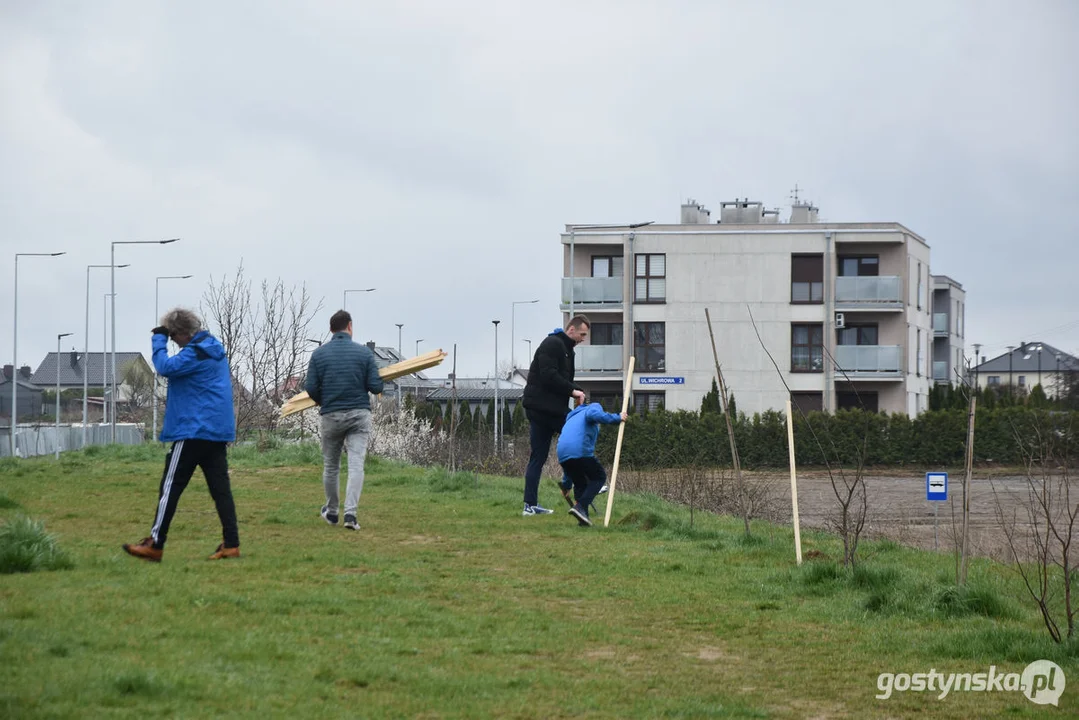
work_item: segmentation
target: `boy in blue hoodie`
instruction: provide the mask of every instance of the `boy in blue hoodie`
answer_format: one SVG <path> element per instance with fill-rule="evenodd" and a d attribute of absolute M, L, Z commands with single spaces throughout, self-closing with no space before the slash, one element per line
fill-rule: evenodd
<path fill-rule="evenodd" d="M 591 526 L 587 509 L 606 482 L 606 474 L 598 459 L 594 456 L 595 444 L 598 437 L 600 424 L 619 424 L 627 419 L 627 413 L 606 413 L 598 402 L 577 406 L 567 417 L 557 445 L 558 459 L 565 473 L 573 482 L 575 503 L 568 512 L 583 526 Z"/>

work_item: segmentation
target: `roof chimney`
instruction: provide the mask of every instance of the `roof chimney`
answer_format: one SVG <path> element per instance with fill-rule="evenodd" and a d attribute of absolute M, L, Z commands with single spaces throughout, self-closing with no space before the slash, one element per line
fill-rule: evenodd
<path fill-rule="evenodd" d="M 73 350 L 70 353 L 70 359 L 71 367 L 78 370 L 79 359 L 79 355 L 77 351 Z"/>
<path fill-rule="evenodd" d="M 32 374 L 32 370 L 31 370 L 30 366 L 23 366 L 19 368 L 19 373 L 24 379 L 29 380 Z"/>
<path fill-rule="evenodd" d="M 818 215 L 819 209 L 809 201 L 796 200 L 792 206 L 791 218 L 789 222 L 793 224 L 809 224 L 818 222 Z"/>
<path fill-rule="evenodd" d="M 3 377 L 6 379 L 11 379 L 13 372 L 13 365 L 9 364 L 5 364 L 3 367 Z"/>
<path fill-rule="evenodd" d="M 376 347 L 376 345 L 375 341 L 371 340 L 372 341 L 367 341 L 366 345 L 370 350 L 374 351 Z"/>
<path fill-rule="evenodd" d="M 681 214 L 680 218 L 681 224 L 708 224 L 710 220 L 710 211 L 692 198 L 691 198 L 681 205 Z"/>

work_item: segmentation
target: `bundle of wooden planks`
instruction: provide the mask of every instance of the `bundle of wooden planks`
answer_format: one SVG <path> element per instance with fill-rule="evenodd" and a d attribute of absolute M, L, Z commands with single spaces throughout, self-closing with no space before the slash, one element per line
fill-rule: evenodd
<path fill-rule="evenodd" d="M 439 349 L 385 367 L 379 370 L 380 377 L 385 381 L 391 380 L 439 365 L 446 357 L 447 353 Z M 280 413 L 282 418 L 316 406 L 315 402 L 310 398 L 307 392 L 301 392 L 288 400 L 282 407 Z"/>

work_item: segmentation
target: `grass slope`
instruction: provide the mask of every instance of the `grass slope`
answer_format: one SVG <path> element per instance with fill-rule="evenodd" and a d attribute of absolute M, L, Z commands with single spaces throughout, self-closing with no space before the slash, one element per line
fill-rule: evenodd
<path fill-rule="evenodd" d="M 803 549 L 827 556 L 795 568 L 790 529 L 756 524 L 752 541 L 742 539 L 740 520 L 695 515 L 649 496 L 618 496 L 612 528 L 578 529 L 547 483 L 540 496 L 559 509 L 552 517 L 521 518 L 521 481 L 421 469 L 370 459 L 357 534 L 327 526 L 316 516 L 322 500 L 318 449 L 308 447 L 263 453 L 240 447 L 231 456 L 243 556 L 239 561 L 206 562 L 219 540 L 217 517 L 199 472 L 181 501 L 162 565 L 126 557 L 119 546 L 148 534 L 164 454 L 152 448 L 94 448 L 53 460 L 0 461 L 0 524 L 25 514 L 43 521 L 75 564 L 71 570 L 0 575 L 0 717 L 277 717 L 652 717 L 719 718 L 1075 716 L 1077 691 L 1066 689 L 1059 709 L 1034 705 L 1019 693 L 897 693 L 887 700 L 874 699 L 879 672 L 986 672 L 1021 672 L 1028 661 L 1051 658 L 1079 688 L 1079 646 L 1053 646 L 1007 571 L 975 561 L 972 592 L 948 590 L 952 559 L 883 543 L 867 543 L 864 568 L 850 575 L 834 566 L 839 545 L 827 535 L 806 534 Z"/>

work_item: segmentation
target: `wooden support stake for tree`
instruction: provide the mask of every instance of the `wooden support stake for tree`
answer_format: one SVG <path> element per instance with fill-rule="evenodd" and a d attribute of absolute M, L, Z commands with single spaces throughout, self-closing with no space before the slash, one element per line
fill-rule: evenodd
<path fill-rule="evenodd" d="M 967 576 L 968 542 L 968 536 L 972 472 L 973 466 L 973 449 L 977 396 L 975 392 L 971 395 L 968 425 L 966 464 L 966 469 L 963 487 L 962 534 L 959 576 L 957 583 L 961 586 L 966 584 Z"/>
<path fill-rule="evenodd" d="M 796 476 L 795 453 L 793 426 L 792 404 L 789 398 L 786 404 L 786 415 L 791 485 L 793 526 L 795 542 L 796 560 L 798 565 L 802 565 L 802 557 L 800 537 L 800 527 Z"/>
<path fill-rule="evenodd" d="M 625 426 L 625 422 L 621 422 L 619 425 L 615 452 L 608 492 L 604 521 L 604 528 L 608 527 L 612 511 L 617 477 Z M 623 390 L 622 413 L 627 412 L 632 378 L 635 362 L 635 356 L 630 356 L 627 371 L 624 382 Z"/>
<path fill-rule="evenodd" d="M 722 408 L 725 416 L 736 479 L 736 484 L 738 488 L 740 509 L 743 515 L 745 536 L 749 536 L 750 532 L 748 500 L 741 472 L 740 463 L 733 426 L 728 405 L 728 394 L 718 358 L 709 311 L 706 307 L 705 312 L 711 342 L 718 382 Z"/>

